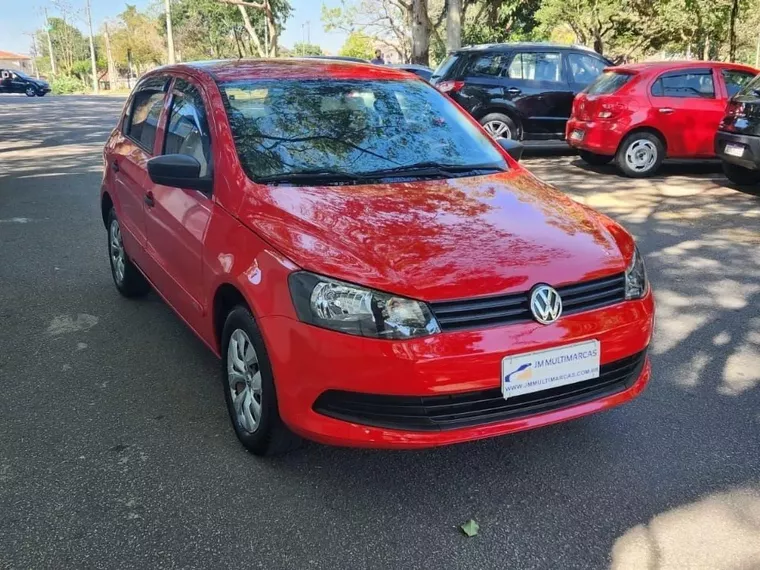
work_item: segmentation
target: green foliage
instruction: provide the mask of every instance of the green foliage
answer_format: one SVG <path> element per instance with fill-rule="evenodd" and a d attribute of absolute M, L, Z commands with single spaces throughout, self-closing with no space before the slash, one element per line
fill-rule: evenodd
<path fill-rule="evenodd" d="M 299 42 L 294 44 L 291 55 L 296 57 L 305 55 L 310 56 L 314 56 L 323 55 L 323 51 L 319 45 Z"/>
<path fill-rule="evenodd" d="M 369 60 L 373 58 L 374 47 L 372 38 L 360 32 L 354 32 L 349 35 L 340 51 L 340 55 L 350 57 L 360 58 Z"/>
<path fill-rule="evenodd" d="M 83 81 L 77 77 L 69 75 L 59 75 L 51 79 L 50 84 L 52 93 L 57 94 L 66 94 L 81 93 L 87 90 Z"/>

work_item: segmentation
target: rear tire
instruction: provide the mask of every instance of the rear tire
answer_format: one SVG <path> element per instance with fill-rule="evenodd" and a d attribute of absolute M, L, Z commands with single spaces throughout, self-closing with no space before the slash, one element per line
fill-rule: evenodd
<path fill-rule="evenodd" d="M 222 375 L 224 395 L 232 425 L 239 440 L 246 449 L 255 455 L 264 456 L 282 455 L 298 447 L 301 442 L 300 438 L 291 432 L 280 418 L 272 368 L 261 333 L 250 311 L 245 306 L 237 306 L 227 315 L 222 334 Z"/>
<path fill-rule="evenodd" d="M 579 153 L 580 156 L 583 161 L 591 165 L 598 166 L 602 166 L 607 164 L 613 160 L 614 156 L 596 154 L 585 150 L 580 150 Z"/>
<path fill-rule="evenodd" d="M 730 182 L 738 186 L 753 186 L 760 183 L 760 171 L 746 168 L 724 161 L 722 161 L 723 172 Z"/>
<path fill-rule="evenodd" d="M 659 169 L 665 157 L 665 147 L 659 137 L 649 132 L 637 132 L 627 136 L 619 147 L 615 158 L 618 166 L 624 175 L 633 178 L 642 178 L 651 176 Z"/>
<path fill-rule="evenodd" d="M 146 279 L 128 257 L 123 244 L 120 225 L 114 209 L 112 207 L 108 216 L 108 249 L 112 278 L 117 289 L 124 297 L 131 298 L 143 296 L 149 292 L 150 286 Z"/>
<path fill-rule="evenodd" d="M 521 140 L 522 134 L 518 126 L 512 118 L 501 113 L 489 113 L 480 119 L 480 123 L 489 134 L 495 138 L 506 138 L 514 140 Z"/>

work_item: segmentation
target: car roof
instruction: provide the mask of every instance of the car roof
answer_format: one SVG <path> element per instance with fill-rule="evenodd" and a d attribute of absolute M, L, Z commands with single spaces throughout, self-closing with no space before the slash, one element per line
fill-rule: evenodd
<path fill-rule="evenodd" d="M 190 69 L 206 73 L 216 80 L 222 82 L 241 80 L 290 79 L 388 79 L 409 80 L 409 75 L 403 71 L 387 66 L 381 66 L 344 60 L 309 58 L 281 58 L 277 59 L 247 59 L 207 61 L 186 63 L 158 68 L 162 71 Z"/>
<path fill-rule="evenodd" d="M 418 64 L 409 64 L 403 63 L 401 64 L 393 64 L 390 66 L 400 69 L 411 69 L 427 71 L 432 71 L 432 69 L 426 66 Z"/>
<path fill-rule="evenodd" d="M 610 68 L 615 70 L 639 72 L 654 71 L 666 71 L 670 69 L 687 69 L 713 67 L 742 70 L 757 73 L 758 71 L 750 66 L 734 63 L 709 61 L 689 60 L 677 61 L 679 60 L 670 60 L 668 61 L 661 61 L 645 62 L 615 66 Z"/>
<path fill-rule="evenodd" d="M 575 50 L 582 51 L 594 54 L 600 57 L 604 57 L 596 52 L 592 49 L 585 46 L 579 45 L 562 44 L 550 42 L 516 42 L 512 43 L 492 44 L 482 44 L 464 47 L 456 51 L 459 53 L 463 52 L 480 51 L 509 51 L 517 49 L 547 49 L 545 48 L 564 50 Z"/>

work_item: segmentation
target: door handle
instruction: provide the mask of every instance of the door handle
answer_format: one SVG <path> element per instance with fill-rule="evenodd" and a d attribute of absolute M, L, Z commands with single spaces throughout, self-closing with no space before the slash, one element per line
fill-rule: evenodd
<path fill-rule="evenodd" d="M 149 207 L 153 207 L 155 204 L 154 197 L 152 193 L 153 192 L 147 192 L 144 197 L 144 203 Z"/>
<path fill-rule="evenodd" d="M 674 112 L 674 109 L 672 108 L 659 108 L 658 111 L 662 114 L 670 114 Z"/>
<path fill-rule="evenodd" d="M 111 164 L 111 168 L 113 171 L 114 172 L 118 173 L 120 169 L 117 161 L 114 160 Z"/>
<path fill-rule="evenodd" d="M 507 93 L 511 95 L 517 95 L 521 94 L 521 90 L 519 88 L 513 87 L 511 87 L 507 89 Z"/>

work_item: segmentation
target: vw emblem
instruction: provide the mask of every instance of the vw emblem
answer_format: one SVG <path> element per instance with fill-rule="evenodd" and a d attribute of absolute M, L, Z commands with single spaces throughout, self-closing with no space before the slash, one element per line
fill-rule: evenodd
<path fill-rule="evenodd" d="M 532 290 L 530 298 L 530 308 L 535 319 L 540 323 L 546 325 L 551 324 L 559 318 L 562 312 L 562 301 L 560 296 L 556 290 L 550 286 L 546 285 L 538 285 Z"/>

